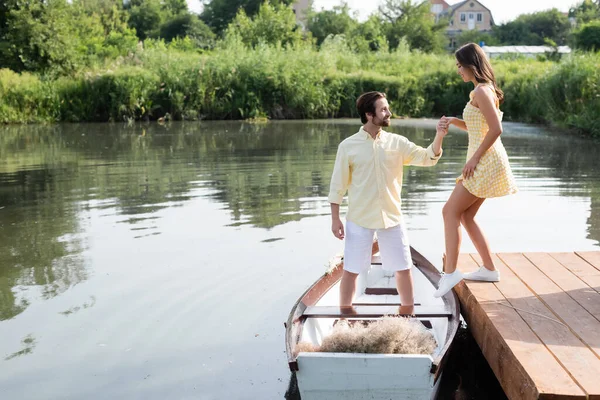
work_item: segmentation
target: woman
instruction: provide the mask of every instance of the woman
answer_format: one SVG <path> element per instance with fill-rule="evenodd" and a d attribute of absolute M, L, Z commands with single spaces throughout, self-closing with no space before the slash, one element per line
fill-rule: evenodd
<path fill-rule="evenodd" d="M 451 124 L 467 131 L 469 140 L 467 156 L 467 161 L 452 193 L 443 209 L 446 249 L 444 264 L 444 274 L 435 293 L 435 297 L 441 297 L 463 279 L 497 282 L 500 277 L 492 259 L 488 243 L 479 226 L 474 219 L 485 199 L 517 193 L 517 188 L 509 164 L 507 155 L 500 139 L 502 131 L 502 112 L 498 109 L 504 98 L 503 92 L 498 88 L 492 68 L 484 52 L 477 44 L 469 43 L 457 50 L 455 54 L 459 74 L 465 82 L 472 82 L 476 88 L 470 93 L 470 100 L 463 110 L 463 119 L 443 117 L 438 124 L 439 129 L 447 129 Z M 456 269 L 461 240 L 461 223 L 465 228 L 483 261 L 483 266 L 477 271 L 464 275 Z"/>

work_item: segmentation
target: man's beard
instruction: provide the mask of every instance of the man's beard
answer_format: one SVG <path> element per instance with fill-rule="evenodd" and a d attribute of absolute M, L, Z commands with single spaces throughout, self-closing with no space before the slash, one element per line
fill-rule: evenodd
<path fill-rule="evenodd" d="M 386 127 L 390 126 L 390 119 L 384 119 L 374 118 L 373 120 L 373 124 L 380 127 Z"/>

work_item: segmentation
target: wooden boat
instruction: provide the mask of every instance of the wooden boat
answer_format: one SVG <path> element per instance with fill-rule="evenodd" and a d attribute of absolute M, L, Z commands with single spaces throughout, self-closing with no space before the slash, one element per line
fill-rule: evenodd
<path fill-rule="evenodd" d="M 413 314 L 434 336 L 438 345 L 433 353 L 425 355 L 306 352 L 295 352 L 299 342 L 308 342 L 317 346 L 332 330 L 334 325 L 339 319 L 371 321 L 390 314 L 399 314 L 400 306 L 393 272 L 386 271 L 382 268 L 376 241 L 373 246 L 372 265 L 368 272 L 357 277 L 357 292 L 351 309 L 339 307 L 339 285 L 343 269 L 340 263 L 314 283 L 300 298 L 293 308 L 286 324 L 286 347 L 290 369 L 296 376 L 298 389 L 302 400 L 367 399 L 436 399 L 445 359 L 460 324 L 458 299 L 452 290 L 442 298 L 434 298 L 433 294 L 441 277 L 440 272 L 420 254 L 412 248 L 415 305 Z"/>

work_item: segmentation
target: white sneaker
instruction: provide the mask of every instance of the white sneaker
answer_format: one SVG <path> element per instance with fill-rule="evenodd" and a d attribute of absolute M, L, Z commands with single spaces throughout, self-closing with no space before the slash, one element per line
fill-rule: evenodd
<path fill-rule="evenodd" d="M 464 274 L 464 279 L 478 281 L 497 282 L 500 280 L 500 275 L 498 270 L 493 271 L 488 269 L 482 266 L 478 270 L 468 273 Z"/>
<path fill-rule="evenodd" d="M 440 280 L 438 285 L 438 289 L 434 293 L 434 297 L 438 298 L 441 297 L 447 293 L 464 278 L 461 272 L 456 269 L 454 273 L 448 274 L 442 274 L 442 278 Z"/>

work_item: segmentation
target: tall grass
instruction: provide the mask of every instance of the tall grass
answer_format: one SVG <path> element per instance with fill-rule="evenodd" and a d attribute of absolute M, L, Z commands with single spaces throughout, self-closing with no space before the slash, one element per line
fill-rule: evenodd
<path fill-rule="evenodd" d="M 50 79 L 28 74 L 16 74 L 7 70 L 0 70 L 0 123 L 75 121 L 113 121 L 166 118 L 179 119 L 241 119 L 263 117 L 275 119 L 345 117 L 356 117 L 355 100 L 365 90 L 385 91 L 396 114 L 408 117 L 437 117 L 443 115 L 460 115 L 467 100 L 470 87 L 458 78 L 453 57 L 449 55 L 435 55 L 410 52 L 402 46 L 395 52 L 356 54 L 349 52 L 344 44 L 333 41 L 323 45 L 320 52 L 306 45 L 289 48 L 263 45 L 251 50 L 234 41 L 228 41 L 210 53 L 198 54 L 170 49 L 158 43 L 139 50 L 128 57 L 113 61 L 102 68 L 72 77 Z M 507 120 L 555 124 L 600 137 L 600 54 L 574 54 L 559 62 L 528 60 L 494 60 L 493 64 L 500 84 L 506 94 L 503 110 Z"/>

